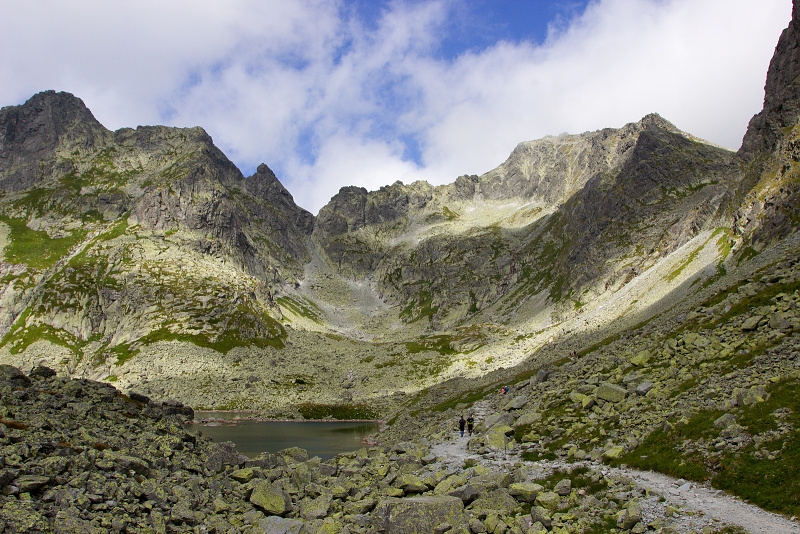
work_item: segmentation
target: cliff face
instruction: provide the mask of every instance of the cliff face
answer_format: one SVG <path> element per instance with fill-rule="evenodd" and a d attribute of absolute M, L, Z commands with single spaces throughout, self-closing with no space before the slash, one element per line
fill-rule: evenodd
<path fill-rule="evenodd" d="M 800 3 L 794 0 L 792 21 L 780 37 L 768 70 L 765 86 L 764 109 L 751 120 L 738 153 L 742 165 L 744 178 L 737 188 L 732 190 L 728 209 L 734 213 L 736 231 L 743 236 L 755 249 L 759 249 L 796 231 L 800 220 L 800 174 L 797 166 L 800 159 L 800 131 L 797 126 L 800 115 L 800 83 L 797 78 L 800 74 Z"/>

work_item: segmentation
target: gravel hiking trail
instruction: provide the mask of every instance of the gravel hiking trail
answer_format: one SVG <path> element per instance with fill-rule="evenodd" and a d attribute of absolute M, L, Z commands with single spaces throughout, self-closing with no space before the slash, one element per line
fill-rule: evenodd
<path fill-rule="evenodd" d="M 432 446 L 432 452 L 449 466 L 463 466 L 466 460 L 471 459 L 482 465 L 499 470 L 517 464 L 527 464 L 541 473 L 543 477 L 555 469 L 585 465 L 601 472 L 605 475 L 630 481 L 648 492 L 641 503 L 643 522 L 647 523 L 659 517 L 670 517 L 678 533 L 702 532 L 704 527 L 711 527 L 714 532 L 728 526 L 739 526 L 750 534 L 800 534 L 800 523 L 794 518 L 790 519 L 761 509 L 740 499 L 705 485 L 674 478 L 655 472 L 640 471 L 628 468 L 615 468 L 594 462 L 524 461 L 518 451 L 501 451 L 483 456 L 467 449 L 468 436 L 461 438 L 456 430 L 450 440 Z"/>

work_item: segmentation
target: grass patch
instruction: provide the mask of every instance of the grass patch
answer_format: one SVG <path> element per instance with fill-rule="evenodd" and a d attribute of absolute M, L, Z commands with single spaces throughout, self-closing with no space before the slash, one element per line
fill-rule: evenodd
<path fill-rule="evenodd" d="M 422 337 L 415 341 L 408 342 L 404 343 L 409 353 L 414 354 L 429 351 L 434 351 L 438 352 L 442 355 L 448 355 L 457 354 L 458 352 L 452 348 L 450 344 L 452 340 L 451 336 L 441 335 L 435 335 L 437 336 Z"/>
<path fill-rule="evenodd" d="M 451 409 L 455 409 L 458 404 L 471 404 L 480 400 L 491 393 L 496 390 L 500 382 L 498 382 L 479 389 L 467 390 L 459 395 L 448 399 L 433 406 L 427 411 L 438 412 L 443 412 Z M 410 413 L 414 417 L 424 410 L 418 410 Z"/>
<path fill-rule="evenodd" d="M 690 452 L 684 449 L 682 444 L 687 441 L 691 441 L 712 436 L 713 422 L 724 412 L 718 411 L 708 411 L 695 416 L 685 424 L 679 424 L 668 430 L 660 427 L 648 435 L 640 446 L 631 452 L 615 460 L 608 462 L 614 465 L 626 464 L 642 469 L 661 472 L 677 478 L 683 478 L 698 481 L 704 481 L 710 478 L 709 466 L 705 464 L 706 451 L 698 451 Z"/>
<path fill-rule="evenodd" d="M 221 353 L 225 354 L 234 348 L 254 346 L 261 348 L 271 347 L 279 349 L 285 347 L 281 337 L 269 338 L 244 338 L 238 330 L 229 330 L 213 339 L 205 334 L 173 333 L 165 328 L 161 328 L 150 333 L 138 341 L 143 344 L 150 344 L 162 341 L 176 341 L 192 343 L 200 347 L 209 348 Z"/>
<path fill-rule="evenodd" d="M 442 213 L 445 218 L 449 220 L 454 220 L 459 218 L 459 215 L 447 207 L 445 207 L 447 206 L 443 207 Z"/>
<path fill-rule="evenodd" d="M 521 454 L 522 459 L 529 462 L 536 462 L 540 460 L 556 460 L 558 457 L 556 453 L 550 450 L 535 452 L 531 450 L 527 450 Z"/>
<path fill-rule="evenodd" d="M 686 423 L 667 430 L 660 428 L 651 433 L 638 448 L 611 464 L 626 464 L 637 468 L 658 471 L 674 476 L 699 481 L 709 480 L 714 487 L 728 491 L 767 510 L 788 515 L 800 515 L 800 480 L 796 475 L 800 470 L 800 431 L 796 419 L 800 411 L 800 383 L 794 379 L 787 379 L 766 388 L 770 396 L 767 400 L 749 407 L 741 407 L 731 412 L 748 436 L 759 438 L 740 448 L 725 447 L 722 451 L 715 451 L 713 445 L 721 431 L 713 426 L 714 421 L 725 412 L 719 411 L 704 411 L 692 417 Z M 764 454 L 764 449 L 771 451 L 771 455 Z"/>
<path fill-rule="evenodd" d="M 10 242 L 4 249 L 6 261 L 17 264 L 27 264 L 30 268 L 43 269 L 50 267 L 67 254 L 73 246 L 81 241 L 87 235 L 85 230 L 74 230 L 70 237 L 51 239 L 45 231 L 34 231 L 27 227 L 27 221 L 23 219 L 13 218 L 2 216 L 0 220 L 10 227 Z"/>
<path fill-rule="evenodd" d="M 697 248 L 692 251 L 687 259 L 678 265 L 668 274 L 666 278 L 667 282 L 671 282 L 681 274 L 685 268 L 691 264 L 695 260 L 699 254 L 707 245 L 717 234 L 716 230 L 704 243 Z"/>
<path fill-rule="evenodd" d="M 619 532 L 618 526 L 615 518 L 613 516 L 607 518 L 600 522 L 596 522 L 590 525 L 587 529 L 583 530 L 583 534 L 607 534 L 613 532 Z"/>
<path fill-rule="evenodd" d="M 778 452 L 773 461 L 756 455 L 755 445 L 751 445 L 740 453 L 723 457 L 719 472 L 711 479 L 714 486 L 736 494 L 765 509 L 792 516 L 800 515 L 800 479 L 796 475 L 800 470 L 800 429 L 797 424 L 800 411 L 800 383 L 794 379 L 788 379 L 767 388 L 771 396 L 767 401 L 755 405 L 746 411 L 740 410 L 739 423 L 753 435 L 773 436 L 763 443 L 763 447 Z M 783 410 L 784 414 L 780 421 L 777 410 Z M 782 425 L 788 431 L 778 432 Z"/>
<path fill-rule="evenodd" d="M 34 325 L 36 326 L 23 327 L 9 331 L 0 343 L 0 348 L 9 345 L 9 352 L 12 354 L 19 354 L 25 351 L 29 346 L 37 341 L 44 340 L 48 341 L 53 344 L 64 347 L 77 354 L 79 352 L 77 339 L 63 330 L 58 330 L 48 325 Z M 23 317 L 17 324 L 24 325 L 25 321 Z"/>
<path fill-rule="evenodd" d="M 408 360 L 408 365 L 405 372 L 407 378 L 419 380 L 423 380 L 432 376 L 437 376 L 447 368 L 451 363 L 449 358 L 434 357 L 417 360 L 414 359 Z"/>
<path fill-rule="evenodd" d="M 306 318 L 318 324 L 322 324 L 322 311 L 312 302 L 306 299 L 300 301 L 294 298 L 286 297 L 278 297 L 276 300 L 279 305 L 290 311 L 297 316 Z"/>
<path fill-rule="evenodd" d="M 109 230 L 100 235 L 98 239 L 102 241 L 110 241 L 125 234 L 128 228 L 128 221 L 127 212 L 121 216 L 119 221 L 112 226 Z"/>
<path fill-rule="evenodd" d="M 438 308 L 433 308 L 433 297 L 431 291 L 427 290 L 420 290 L 417 301 L 413 301 L 400 312 L 399 316 L 408 323 L 412 323 L 420 320 L 424 318 L 431 318 L 438 312 Z"/>
<path fill-rule="evenodd" d="M 737 266 L 741 265 L 742 263 L 747 261 L 758 255 L 757 251 L 751 247 L 747 246 L 742 249 L 737 258 Z"/>

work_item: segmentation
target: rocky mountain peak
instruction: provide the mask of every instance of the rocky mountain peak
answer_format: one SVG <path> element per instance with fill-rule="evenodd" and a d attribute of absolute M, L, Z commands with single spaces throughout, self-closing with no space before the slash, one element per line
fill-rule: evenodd
<path fill-rule="evenodd" d="M 800 219 L 800 169 L 797 164 L 800 160 L 800 44 L 800 0 L 794 0 L 792 20 L 781 35 L 770 63 L 766 79 L 763 110 L 751 119 L 738 154 L 744 164 L 742 178 L 730 195 L 730 205 L 725 208 L 733 214 L 733 228 L 740 234 L 757 250 L 769 243 L 794 232 Z"/>
<path fill-rule="evenodd" d="M 9 191 L 19 191 L 30 187 L 52 171 L 53 161 L 57 150 L 64 149 L 83 151 L 92 149 L 106 139 L 110 134 L 93 116 L 82 100 L 67 92 L 44 91 L 35 95 L 21 106 L 11 106 L 0 108 L 0 188 Z"/>
<path fill-rule="evenodd" d="M 258 166 L 255 174 L 244 180 L 244 186 L 247 192 L 268 202 L 281 212 L 288 215 L 303 234 L 309 234 L 313 228 L 314 218 L 312 214 L 296 205 L 292 196 L 287 189 L 283 186 L 274 173 L 266 164 L 262 163 Z"/>

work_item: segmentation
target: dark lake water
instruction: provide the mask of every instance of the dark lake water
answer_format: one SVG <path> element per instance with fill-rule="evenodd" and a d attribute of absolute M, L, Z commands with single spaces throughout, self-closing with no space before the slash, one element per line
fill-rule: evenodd
<path fill-rule="evenodd" d="M 338 454 L 355 450 L 366 446 L 361 442 L 366 436 L 378 431 L 378 424 L 370 422 L 268 422 L 234 419 L 235 415 L 214 413 L 213 418 L 226 420 L 211 425 L 196 423 L 186 424 L 185 428 L 192 433 L 210 437 L 215 442 L 231 441 L 235 443 L 239 452 L 251 458 L 263 452 L 273 453 L 291 447 L 299 447 L 308 451 L 311 457 L 318 456 L 324 459 L 332 458 Z M 212 414 L 196 413 L 197 418 L 211 417 Z"/>

